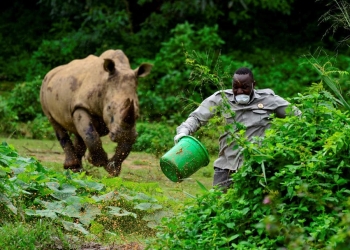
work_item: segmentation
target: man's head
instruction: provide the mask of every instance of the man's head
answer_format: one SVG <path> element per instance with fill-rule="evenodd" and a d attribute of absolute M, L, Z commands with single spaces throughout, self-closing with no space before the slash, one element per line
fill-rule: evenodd
<path fill-rule="evenodd" d="M 252 94 L 255 86 L 255 82 L 254 79 L 253 74 L 250 69 L 244 67 L 237 69 L 233 76 L 232 88 L 233 90 L 234 96 L 236 97 L 239 95 L 246 95 L 250 97 L 250 99 Z"/>
<path fill-rule="evenodd" d="M 235 96 L 242 94 L 250 95 L 251 93 L 253 88 L 255 87 L 255 83 L 254 79 L 253 74 L 250 69 L 243 67 L 235 71 L 235 72 L 233 76 L 232 86 L 233 90 Z"/>

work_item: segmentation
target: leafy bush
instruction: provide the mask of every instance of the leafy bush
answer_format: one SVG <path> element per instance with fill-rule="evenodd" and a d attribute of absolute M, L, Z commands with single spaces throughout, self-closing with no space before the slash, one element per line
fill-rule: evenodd
<path fill-rule="evenodd" d="M 180 125 L 181 121 L 180 119 L 177 125 L 170 125 L 165 122 L 153 123 L 145 123 L 143 122 L 137 123 L 137 131 L 138 135 L 136 143 L 133 146 L 133 150 L 143 152 L 150 153 L 158 157 L 162 156 L 164 154 L 174 146 L 174 137 L 176 134 L 176 127 Z M 218 155 L 218 139 L 223 128 L 223 121 L 219 117 L 215 117 L 208 122 L 205 129 L 201 129 L 196 132 L 193 136 L 200 140 L 207 150 L 210 155 Z"/>
<path fill-rule="evenodd" d="M 23 137 L 36 139 L 49 138 L 53 138 L 53 134 L 48 123 L 47 119 L 44 119 L 39 97 L 40 94 L 41 80 L 38 76 L 35 80 L 28 82 L 24 82 L 15 86 L 12 91 L 8 94 L 6 99 L 0 96 L 0 105 L 1 109 L 0 114 L 0 126 L 2 134 L 9 135 L 16 137 Z"/>
<path fill-rule="evenodd" d="M 49 70 L 60 65 L 66 64 L 75 59 L 83 58 L 89 55 L 94 53 L 96 51 L 86 51 L 85 47 L 88 42 L 89 37 L 81 33 L 83 32 L 73 32 L 72 34 L 68 34 L 64 37 L 54 40 L 43 40 L 38 48 L 32 55 L 30 59 L 30 63 L 27 68 L 26 75 L 26 80 L 29 81 L 39 76 L 43 78 Z"/>
<path fill-rule="evenodd" d="M 30 121 L 23 125 L 23 129 L 20 129 L 21 133 L 20 133 L 23 137 L 27 138 L 36 139 L 57 139 L 55 133 L 55 132 L 52 126 L 49 122 L 46 116 L 42 115 L 37 115 L 37 116 L 34 120 Z"/>
<path fill-rule="evenodd" d="M 200 101 L 199 97 L 207 94 L 207 89 L 211 90 L 217 87 L 212 85 L 199 85 L 195 82 L 189 82 L 190 70 L 185 63 L 186 55 L 186 51 L 197 51 L 196 56 L 202 58 L 210 64 L 211 59 L 208 51 L 215 51 L 225 42 L 217 35 L 218 31 L 218 26 L 208 27 L 206 26 L 196 30 L 193 25 L 186 22 L 178 25 L 170 32 L 174 35 L 167 41 L 162 43 L 162 47 L 153 62 L 154 67 L 150 76 L 140 82 L 139 87 L 139 96 L 141 109 L 144 117 L 157 121 L 163 116 L 175 121 L 180 117 L 183 109 L 183 100 L 193 99 L 196 101 Z"/>
<path fill-rule="evenodd" d="M 11 110 L 8 106 L 8 103 L 6 99 L 1 96 L 0 97 L 0 130 L 2 134 L 11 134 L 15 132 L 16 131 L 17 123 L 18 118 L 16 113 Z"/>
<path fill-rule="evenodd" d="M 173 139 L 176 133 L 174 126 L 170 126 L 164 123 L 137 123 L 137 131 L 138 135 L 136 143 L 133 146 L 133 150 L 140 151 L 153 154 L 157 157 L 162 155 L 175 145 Z"/>
<path fill-rule="evenodd" d="M 7 106 L 9 110 L 14 113 L 17 118 L 19 122 L 26 122 L 34 119 L 38 114 L 42 114 L 42 111 L 40 101 L 40 95 L 41 79 L 38 77 L 32 81 L 28 82 L 24 82 L 20 84 L 17 84 L 11 92 L 8 98 L 7 102 Z M 6 116 L 1 118 L 7 117 Z"/>
<path fill-rule="evenodd" d="M 319 84 L 314 84 L 308 92 L 292 99 L 291 102 L 303 112 L 301 117 L 289 116 L 284 119 L 274 119 L 264 139 L 257 138 L 252 142 L 247 141 L 242 130 L 237 138 L 245 158 L 244 165 L 233 175 L 234 187 L 225 194 L 213 189 L 187 206 L 182 213 L 171 219 L 167 220 L 159 230 L 157 239 L 149 244 L 152 249 L 280 249 L 340 249 L 349 242 L 347 222 L 349 221 L 349 177 L 350 146 L 348 142 L 350 138 L 350 117 L 348 111 L 342 111 L 334 97 Z"/>

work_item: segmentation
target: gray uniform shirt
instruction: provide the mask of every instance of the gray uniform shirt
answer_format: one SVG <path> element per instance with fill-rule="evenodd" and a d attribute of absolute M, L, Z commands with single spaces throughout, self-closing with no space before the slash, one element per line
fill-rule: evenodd
<path fill-rule="evenodd" d="M 219 91 L 204 100 L 197 109 L 190 114 L 187 120 L 177 127 L 177 134 L 184 133 L 189 135 L 194 133 L 202 126 L 206 124 L 215 114 L 218 106 L 222 105 L 224 99 L 222 95 L 226 96 L 231 110 L 235 113 L 234 117 L 228 113 L 223 113 L 227 124 L 231 124 L 235 121 L 240 123 L 246 126 L 246 135 L 248 139 L 257 136 L 263 136 L 266 129 L 270 126 L 269 117 L 272 113 L 276 113 L 277 117 L 285 117 L 285 107 L 289 105 L 289 102 L 277 95 L 270 89 L 254 90 L 253 97 L 249 103 L 245 105 L 237 104 L 235 101 L 232 89 L 227 90 Z M 242 165 L 243 159 L 240 153 L 240 149 L 232 150 L 236 143 L 233 142 L 228 145 L 227 140 L 229 136 L 228 131 L 219 137 L 219 154 L 218 158 L 214 163 L 214 167 L 222 169 L 229 169 L 235 171 Z"/>

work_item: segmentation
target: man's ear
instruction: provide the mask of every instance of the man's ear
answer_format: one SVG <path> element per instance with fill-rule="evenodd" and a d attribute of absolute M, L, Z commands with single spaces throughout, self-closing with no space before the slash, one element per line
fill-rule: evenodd
<path fill-rule="evenodd" d="M 254 80 L 253 80 L 253 87 L 254 89 L 256 85 L 256 81 Z"/>

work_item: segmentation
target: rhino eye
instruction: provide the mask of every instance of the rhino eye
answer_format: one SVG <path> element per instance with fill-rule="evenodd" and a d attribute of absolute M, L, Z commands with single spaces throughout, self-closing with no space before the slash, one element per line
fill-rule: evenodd
<path fill-rule="evenodd" d="M 110 110 L 112 108 L 109 106 L 107 106 L 107 110 Z"/>

